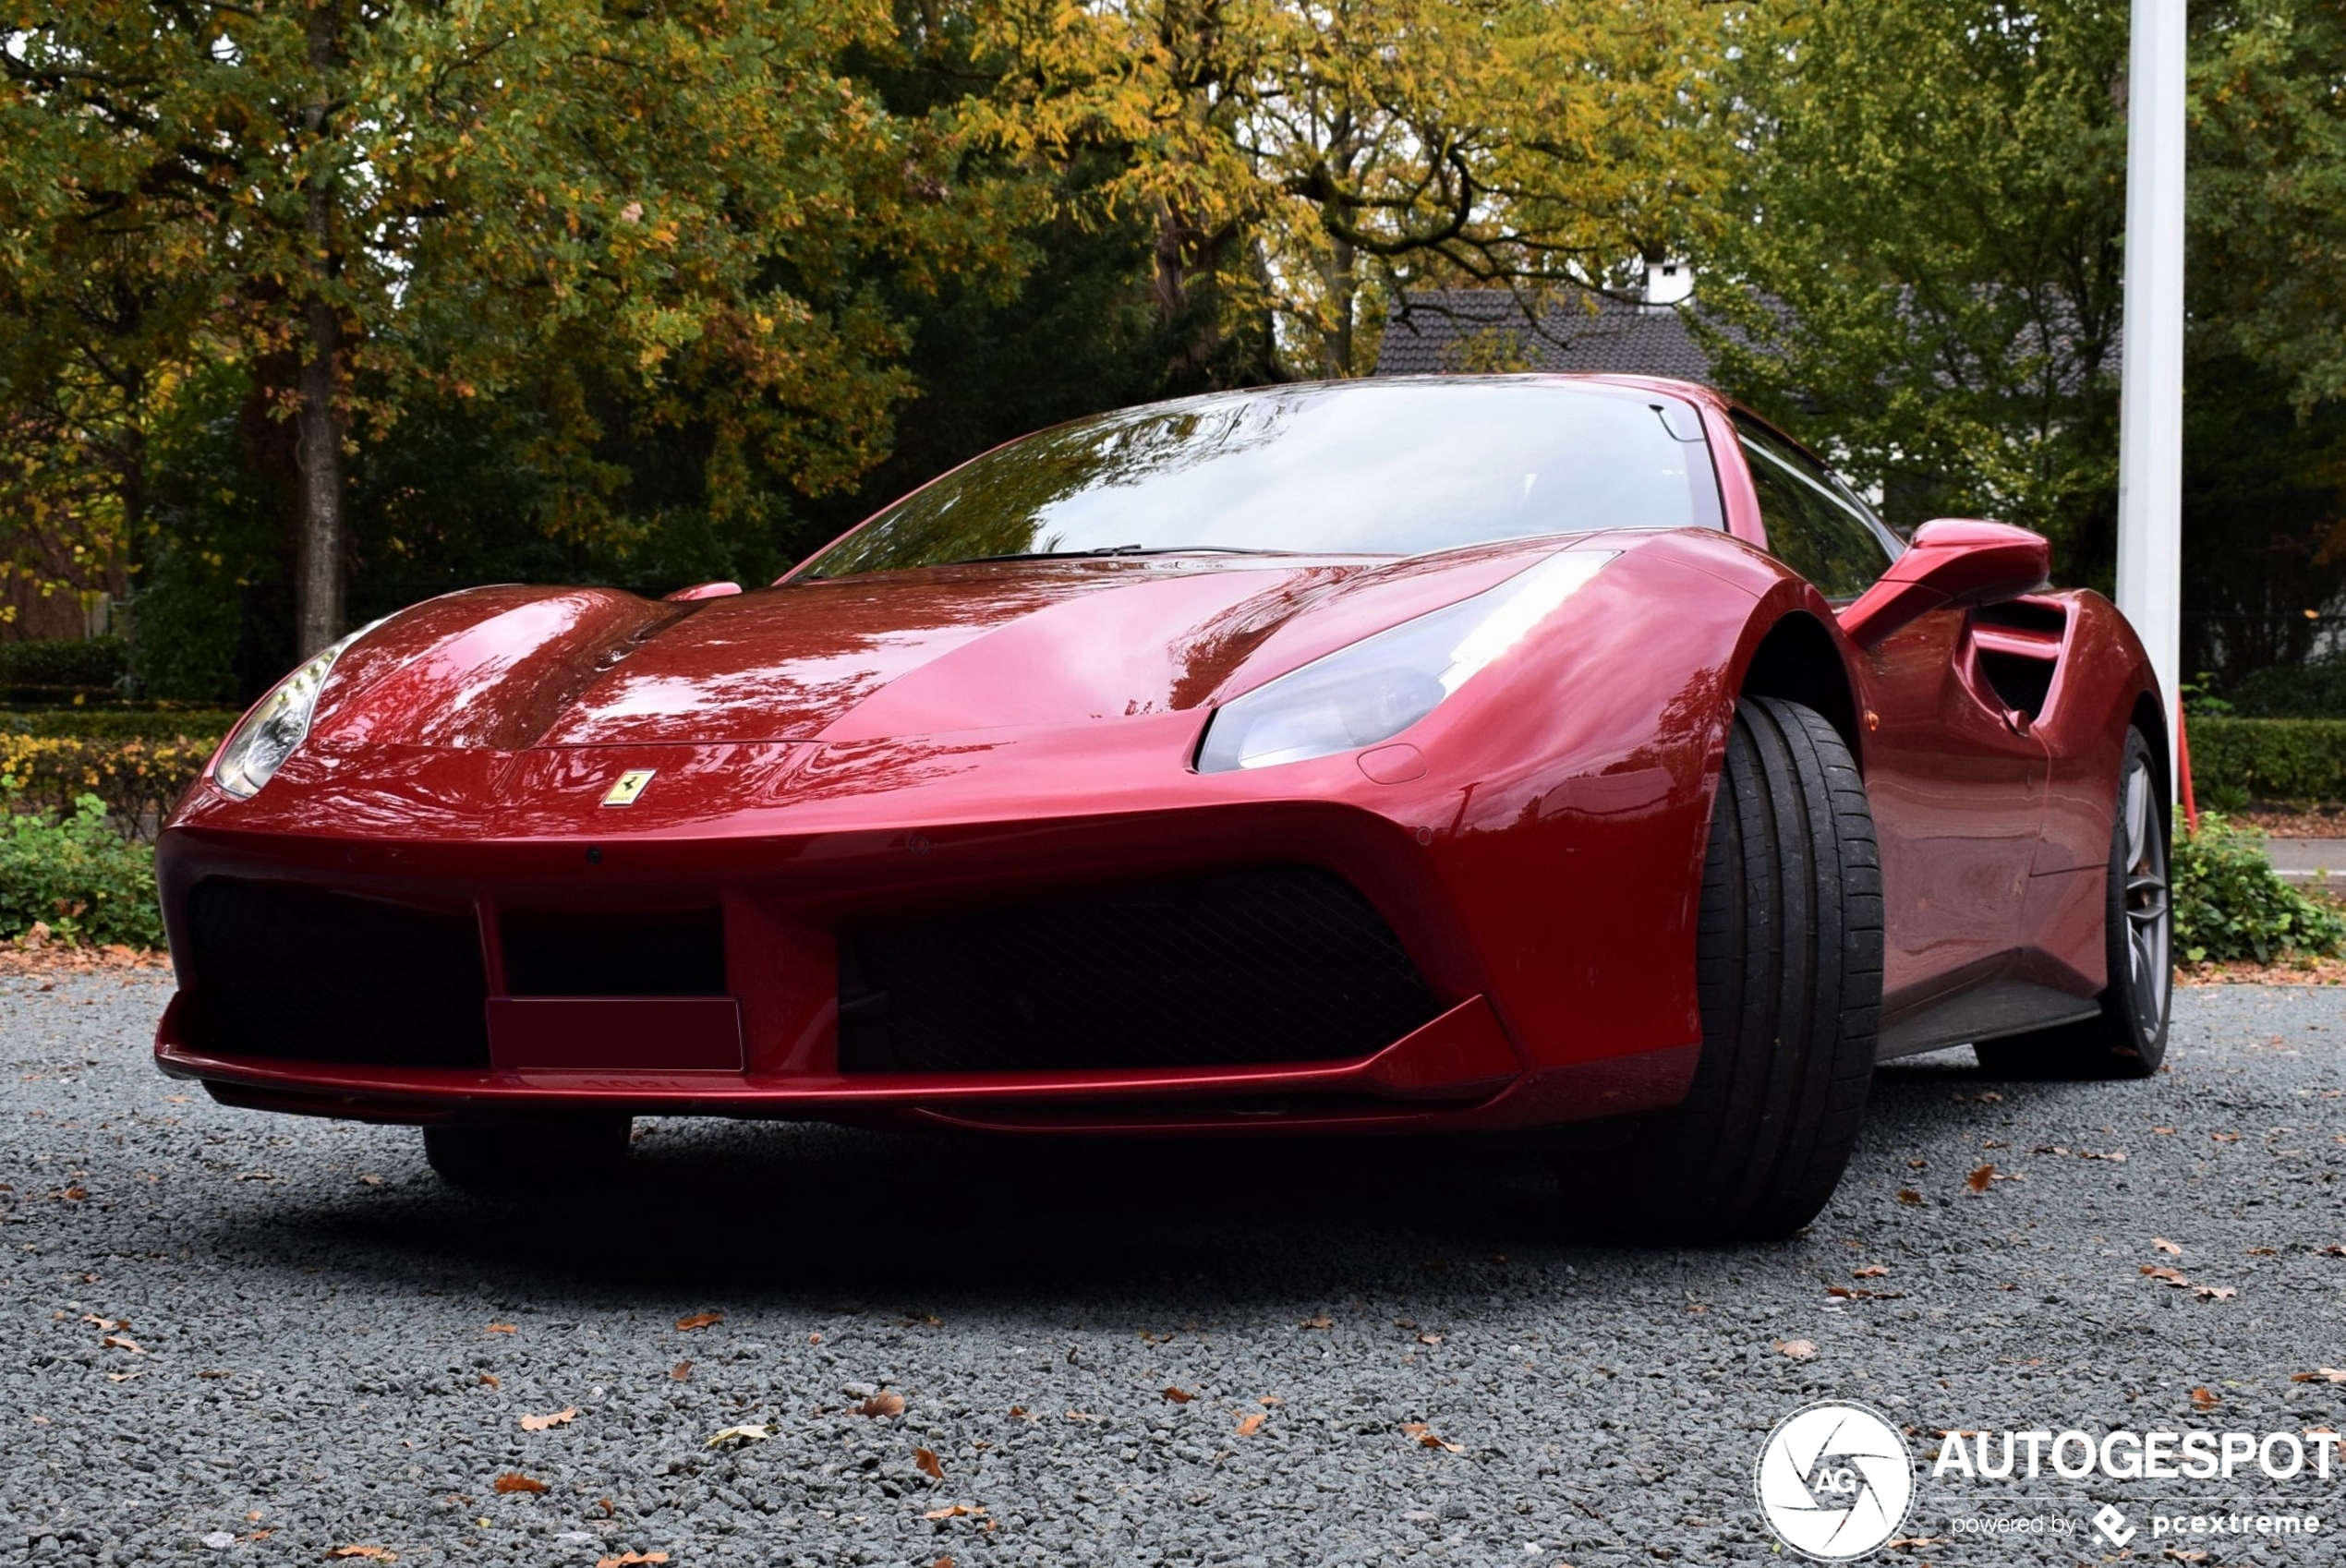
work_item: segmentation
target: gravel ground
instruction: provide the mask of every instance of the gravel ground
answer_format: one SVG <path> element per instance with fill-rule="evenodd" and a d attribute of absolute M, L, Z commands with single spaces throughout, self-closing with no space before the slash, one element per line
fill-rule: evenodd
<path fill-rule="evenodd" d="M 2145 1085 L 2046 1086 L 1983 1081 L 1964 1051 L 1884 1070 L 1865 1143 L 1835 1202 L 1806 1238 L 1772 1248 L 1644 1253 L 1572 1246 L 1556 1228 L 1557 1183 L 1530 1158 L 1489 1149 L 1360 1144 L 1011 1149 L 828 1129 L 671 1122 L 648 1127 L 621 1188 L 525 1207 L 463 1200 L 434 1185 L 411 1132 L 233 1112 L 156 1075 L 145 1049 L 165 982 L 105 974 L 0 981 L 0 1562 L 297 1562 L 362 1545 L 416 1562 L 571 1564 L 662 1551 L 676 1568 L 721 1563 L 1554 1563 L 1750 1562 L 1775 1555 L 1752 1502 L 1751 1466 L 1770 1426 L 1810 1399 L 1861 1398 L 1893 1416 L 1926 1459 L 1944 1429 L 2311 1428 L 2340 1424 L 2346 1388 L 2292 1375 L 2346 1361 L 2346 1260 L 2335 1175 L 2346 1161 L 2346 1005 L 2335 992 L 2242 987 L 2183 993 L 2172 1071 Z M 2080 1521 L 2098 1504 L 2329 1509 L 2331 1482 L 1962 1484 L 1922 1469 L 1898 1562 L 2080 1562 L 2117 1558 L 2110 1545 L 1958 1536 L 1958 1517 L 2021 1510 Z M 2287 1544 L 2187 1542 L 2211 1563 L 2346 1561 L 2328 1535 Z M 769 1439 L 711 1450 L 720 1428 L 772 1425 Z M 1603 1204 L 1603 1176 L 1566 1182 L 1566 1204 Z M 2233 1295 L 2203 1296 L 2139 1272 L 2147 1264 Z"/>

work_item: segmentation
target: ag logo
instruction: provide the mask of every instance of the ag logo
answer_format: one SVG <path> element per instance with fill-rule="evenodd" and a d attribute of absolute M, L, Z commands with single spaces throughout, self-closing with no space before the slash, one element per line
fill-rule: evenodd
<path fill-rule="evenodd" d="M 1802 1408 L 1780 1422 L 1765 1440 L 1756 1469 L 1756 1490 L 1763 1518 L 1782 1542 L 1796 1552 L 1823 1562 L 1844 1562 L 1863 1556 L 1884 1544 L 1898 1531 L 1913 1499 L 1912 1458 L 1899 1431 L 1880 1415 L 1861 1405 L 1821 1402 Z"/>

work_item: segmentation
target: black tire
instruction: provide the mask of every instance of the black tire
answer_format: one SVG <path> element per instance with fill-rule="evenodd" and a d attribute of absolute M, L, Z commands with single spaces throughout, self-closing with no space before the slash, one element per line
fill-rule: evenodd
<path fill-rule="evenodd" d="M 614 1175 L 626 1155 L 632 1135 L 632 1116 L 596 1115 L 539 1121 L 437 1126 L 422 1128 L 426 1158 L 437 1175 L 452 1185 L 469 1191 L 488 1193 L 537 1189 L 590 1182 Z"/>
<path fill-rule="evenodd" d="M 2105 943 L 2109 983 L 2098 997 L 2098 1016 L 2070 1024 L 1974 1044 L 1983 1071 L 1999 1078 L 2040 1080 L 2138 1079 L 2156 1074 L 2163 1061 L 2169 1035 L 2172 983 L 2171 911 L 2169 887 L 2170 814 L 2149 744 L 2140 731 L 2130 728 L 2122 761 L 2105 900 Z"/>
<path fill-rule="evenodd" d="M 1696 957 L 1704 1043 L 1694 1083 L 1683 1105 L 1632 1146 L 1626 1217 L 1644 1239 L 1702 1242 L 1783 1238 L 1814 1219 L 1837 1186 L 1860 1128 L 1874 1066 L 1883 961 L 1883 905 L 1877 841 L 1862 780 L 1843 740 L 1819 713 L 1790 701 L 1747 697 L 1734 718 L 1706 852 Z"/>

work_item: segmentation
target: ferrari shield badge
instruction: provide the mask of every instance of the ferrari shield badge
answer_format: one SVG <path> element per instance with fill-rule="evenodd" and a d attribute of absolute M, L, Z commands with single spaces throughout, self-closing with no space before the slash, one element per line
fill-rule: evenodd
<path fill-rule="evenodd" d="M 653 777 L 656 769 L 630 769 L 622 773 L 603 796 L 601 803 L 605 806 L 631 806 Z"/>

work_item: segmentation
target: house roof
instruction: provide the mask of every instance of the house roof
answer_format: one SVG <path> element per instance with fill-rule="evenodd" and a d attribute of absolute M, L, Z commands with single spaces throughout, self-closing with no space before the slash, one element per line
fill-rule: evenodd
<path fill-rule="evenodd" d="M 1711 362 L 1676 307 L 1642 307 L 1579 290 L 1549 304 L 1534 331 L 1514 295 L 1495 288 L 1409 292 L 1386 323 L 1374 374 L 1385 376 L 1503 369 L 1633 374 L 1701 381 L 1711 379 Z"/>

